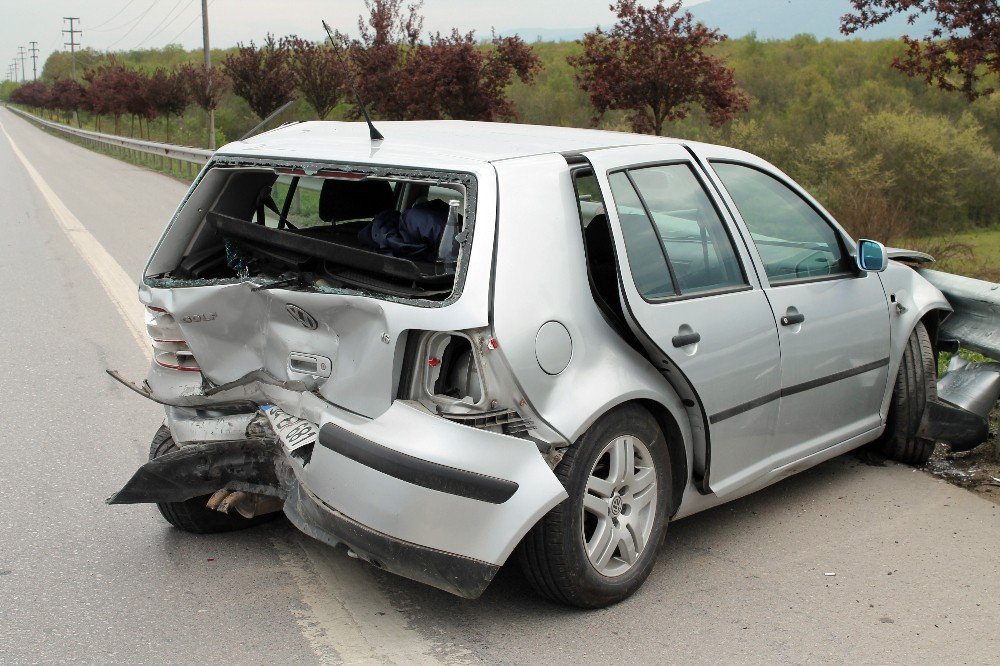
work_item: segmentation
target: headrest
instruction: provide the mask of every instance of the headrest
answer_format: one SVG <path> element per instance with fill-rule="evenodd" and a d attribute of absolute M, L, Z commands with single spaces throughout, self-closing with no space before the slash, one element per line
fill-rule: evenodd
<path fill-rule="evenodd" d="M 395 199 L 390 182 L 382 180 L 352 180 L 328 179 L 323 182 L 319 204 L 319 215 L 322 220 L 328 222 L 362 219 L 371 219 L 380 212 L 394 207 Z"/>
<path fill-rule="evenodd" d="M 598 214 L 590 221 L 585 230 L 585 245 L 588 258 L 591 263 L 614 263 L 614 251 L 613 240 L 606 214 Z"/>

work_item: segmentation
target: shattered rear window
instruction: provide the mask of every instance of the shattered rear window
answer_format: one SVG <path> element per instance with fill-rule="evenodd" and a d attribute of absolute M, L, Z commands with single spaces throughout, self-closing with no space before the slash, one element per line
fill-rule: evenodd
<path fill-rule="evenodd" d="M 162 286 L 196 286 L 200 284 L 248 280 L 260 288 L 282 288 L 342 292 L 356 292 L 390 298 L 443 303 L 457 297 L 471 240 L 476 179 L 468 174 L 442 174 L 335 167 L 305 169 L 293 166 L 258 167 L 244 164 L 224 178 L 211 208 L 198 211 L 203 216 L 174 270 L 150 278 Z"/>

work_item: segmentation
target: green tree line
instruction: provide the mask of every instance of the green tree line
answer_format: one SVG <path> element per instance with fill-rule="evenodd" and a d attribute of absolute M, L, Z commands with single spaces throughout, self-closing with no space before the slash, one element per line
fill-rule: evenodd
<path fill-rule="evenodd" d="M 734 71 L 737 82 L 751 97 L 750 109 L 721 127 L 713 127 L 704 113 L 697 110 L 686 120 L 667 123 L 663 133 L 680 138 L 725 144 L 753 152 L 776 164 L 813 192 L 856 236 L 869 235 L 890 243 L 917 236 L 1000 225 L 1000 209 L 996 205 L 1000 182 L 1000 95 L 969 101 L 902 75 L 888 65 L 905 48 L 897 41 L 818 41 L 807 34 L 787 40 L 763 41 L 751 36 L 720 43 L 712 48 Z M 574 42 L 537 42 L 531 45 L 543 65 L 529 84 L 516 81 L 507 89 L 520 123 L 589 127 L 595 114 L 567 59 L 581 54 L 581 45 Z M 113 54 L 119 63 L 149 71 L 200 62 L 201 52 L 171 47 Z M 215 115 L 219 144 L 237 137 L 255 125 L 258 120 L 244 100 L 228 92 Z M 171 127 L 171 141 L 202 145 L 203 115 L 193 106 Z M 41 77 L 50 80 L 69 75 L 71 66 L 68 53 L 53 53 L 47 60 Z M 92 50 L 77 53 L 77 72 L 107 63 L 108 56 Z M 600 128 L 629 131 L 625 112 L 610 111 L 597 123 Z M 316 112 L 300 101 L 278 120 L 314 118 Z M 353 107 L 345 102 L 331 112 L 331 119 L 353 119 Z M 151 123 L 151 138 L 166 138 L 165 120 Z M 219 63 L 231 50 L 216 50 L 212 59 Z"/>

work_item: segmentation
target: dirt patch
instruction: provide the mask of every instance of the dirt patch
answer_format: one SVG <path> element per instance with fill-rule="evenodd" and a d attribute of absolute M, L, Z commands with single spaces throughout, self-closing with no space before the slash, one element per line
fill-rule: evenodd
<path fill-rule="evenodd" d="M 949 482 L 974 492 L 995 503 L 1000 505 L 1000 434 L 998 426 L 1000 419 L 1000 408 L 994 410 L 991 416 L 991 435 L 989 440 L 972 451 L 964 452 L 951 452 L 948 446 L 939 444 L 930 460 L 924 468 L 928 472 Z"/>

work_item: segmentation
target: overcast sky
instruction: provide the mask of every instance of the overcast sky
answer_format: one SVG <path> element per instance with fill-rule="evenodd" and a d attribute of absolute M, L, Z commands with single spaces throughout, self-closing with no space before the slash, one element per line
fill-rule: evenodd
<path fill-rule="evenodd" d="M 158 47 L 177 42 L 189 48 L 201 46 L 200 0 L 0 0 L 0 65 L 16 57 L 19 45 L 28 48 L 30 39 L 38 42 L 39 68 L 46 57 L 69 39 L 59 31 L 69 27 L 63 16 L 80 17 L 81 45 L 101 50 Z M 269 31 L 277 35 L 295 34 L 314 39 L 322 38 L 321 19 L 326 19 L 333 27 L 356 33 L 356 18 L 364 7 L 362 0 L 210 0 L 209 11 L 212 46 L 230 47 L 239 41 L 259 40 Z M 475 29 L 480 36 L 487 36 L 492 26 L 499 32 L 528 28 L 571 29 L 611 23 L 610 0 L 505 0 L 498 2 L 483 0 L 425 0 L 425 31 L 447 31 L 453 26 L 464 30 Z M 687 0 L 687 4 L 696 4 L 702 0 Z"/>

